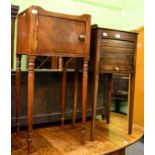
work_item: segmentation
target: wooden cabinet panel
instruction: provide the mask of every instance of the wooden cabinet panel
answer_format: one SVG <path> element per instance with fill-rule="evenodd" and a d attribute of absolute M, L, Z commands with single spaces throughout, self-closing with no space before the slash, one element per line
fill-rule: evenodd
<path fill-rule="evenodd" d="M 144 126 L 144 27 L 141 27 L 138 31 L 139 35 L 138 33 L 137 48 L 137 58 L 136 69 L 135 86 L 135 97 L 134 104 L 135 102 L 134 111 L 134 122 L 142 126 L 143 128 Z"/>
<path fill-rule="evenodd" d="M 85 35 L 86 33 L 86 26 L 85 22 L 79 21 L 70 20 L 66 19 L 59 18 L 47 16 L 38 16 L 38 31 L 37 38 L 38 42 L 37 51 L 38 54 L 43 51 L 46 53 L 54 52 L 61 53 L 66 53 L 70 52 L 78 55 L 83 55 L 83 54 L 85 50 L 85 42 L 84 40 L 80 40 L 80 35 Z M 47 32 L 48 30 L 48 34 Z M 51 43 L 52 41 L 52 45 Z"/>
<path fill-rule="evenodd" d="M 101 33 L 100 34 L 101 38 L 106 39 L 106 38 L 110 39 L 123 40 L 131 41 L 135 41 L 136 37 L 134 34 L 135 33 L 133 33 L 122 31 L 109 29 L 103 28 L 105 29 L 101 29 Z"/>
<path fill-rule="evenodd" d="M 107 53 L 121 54 L 133 54 L 133 48 L 126 48 L 122 46 L 120 47 L 115 46 L 111 46 L 101 45 L 101 53 L 102 51 L 101 55 L 102 53 L 105 54 L 103 53 L 107 54 L 105 53 L 109 54 Z"/>
<path fill-rule="evenodd" d="M 98 43 L 100 64 L 100 71 L 103 72 L 114 72 L 112 73 L 121 72 L 129 73 L 133 72 L 134 60 L 134 53 L 136 45 L 135 43 L 136 41 L 136 33 L 131 33 L 123 31 L 119 31 L 110 29 L 99 28 L 97 29 L 92 29 L 92 31 L 97 31 L 97 33 L 99 36 L 103 36 L 100 38 L 98 38 Z M 94 51 L 92 50 L 91 50 L 92 52 Z"/>
<path fill-rule="evenodd" d="M 105 53 L 107 54 L 101 52 L 101 56 L 100 61 L 101 64 L 113 65 L 124 66 L 129 66 L 131 65 L 132 67 L 133 61 L 133 55 L 127 54 L 123 54 L 117 53 L 117 55 L 116 55 L 112 53 L 107 53 L 109 54 Z"/>
<path fill-rule="evenodd" d="M 107 38 L 100 40 L 101 41 L 101 45 L 113 47 L 117 48 L 116 47 L 131 49 L 133 49 L 135 45 L 134 44 L 133 42 L 127 41 L 118 40 L 110 39 L 105 39 Z"/>

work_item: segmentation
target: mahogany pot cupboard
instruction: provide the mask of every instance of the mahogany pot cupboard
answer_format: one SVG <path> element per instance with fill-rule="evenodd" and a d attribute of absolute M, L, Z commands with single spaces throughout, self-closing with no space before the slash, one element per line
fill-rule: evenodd
<path fill-rule="evenodd" d="M 97 99 L 98 89 L 98 85 L 99 73 L 102 73 L 107 74 L 108 78 L 107 89 L 106 113 L 107 123 L 111 122 L 110 121 L 110 105 L 111 101 L 112 81 L 112 74 L 115 73 L 122 73 L 127 74 L 130 76 L 129 85 L 129 124 L 128 133 L 130 134 L 132 133 L 133 115 L 134 90 L 135 86 L 135 76 L 136 54 L 136 49 L 137 33 L 128 32 L 115 30 L 111 29 L 103 28 L 98 27 L 97 25 L 93 25 L 91 31 L 91 41 L 90 54 L 89 69 L 93 71 L 94 75 L 93 90 L 93 107 L 92 117 L 91 138 L 93 141 L 94 137 L 95 122 L 96 110 Z"/>
<path fill-rule="evenodd" d="M 82 108 L 82 116 L 81 139 L 81 143 L 85 145 L 85 136 L 86 110 L 87 94 L 88 72 L 89 49 L 90 43 L 90 22 L 91 18 L 90 15 L 86 15 L 76 16 L 57 13 L 47 11 L 37 6 L 32 6 L 27 9 L 18 15 L 18 21 L 17 40 L 16 63 L 16 96 L 17 118 L 17 133 L 19 133 L 20 127 L 20 92 L 20 61 L 22 55 L 28 55 L 28 87 L 27 101 L 28 123 L 28 140 L 27 138 L 28 146 L 28 152 L 31 152 L 32 138 L 32 126 L 33 122 L 32 117 L 33 113 L 34 93 L 34 63 L 36 56 L 55 56 L 64 58 L 63 65 L 62 85 L 61 100 L 61 105 L 62 111 L 61 116 L 61 120 L 62 128 L 64 125 L 64 116 L 65 104 L 66 82 L 66 64 L 69 58 L 83 58 L 82 91 L 82 102 L 81 100 Z"/>

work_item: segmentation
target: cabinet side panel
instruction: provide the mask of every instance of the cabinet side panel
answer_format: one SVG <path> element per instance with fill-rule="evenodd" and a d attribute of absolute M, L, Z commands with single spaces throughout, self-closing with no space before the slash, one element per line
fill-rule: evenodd
<path fill-rule="evenodd" d="M 24 14 L 20 14 L 17 19 L 18 20 L 17 23 L 18 21 L 17 28 L 17 54 L 29 54 L 31 50 L 31 38 L 32 34 L 30 33 L 31 27 L 30 15 L 27 13 L 22 13 Z"/>
<path fill-rule="evenodd" d="M 135 90 L 134 107 L 134 123 L 136 123 L 142 126 L 144 126 L 144 28 L 142 28 L 138 31 L 139 33 L 137 39 L 137 49 L 136 53 L 137 52 L 136 63 L 136 67 L 135 84 Z"/>

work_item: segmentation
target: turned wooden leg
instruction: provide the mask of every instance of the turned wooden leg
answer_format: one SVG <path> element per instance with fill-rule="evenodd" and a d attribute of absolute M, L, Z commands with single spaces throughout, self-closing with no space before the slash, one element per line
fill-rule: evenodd
<path fill-rule="evenodd" d="M 73 99 L 74 97 L 73 104 L 73 109 L 72 122 L 72 128 L 76 127 L 75 126 L 76 114 L 77 104 L 78 90 L 78 70 L 75 70 L 74 77 L 74 95 Z"/>
<path fill-rule="evenodd" d="M 52 57 L 51 60 L 52 64 L 51 62 L 51 69 L 58 69 L 58 57 Z"/>
<path fill-rule="evenodd" d="M 131 74 L 129 80 L 130 78 L 129 83 L 129 88 L 130 86 L 129 91 L 130 91 L 128 96 L 129 100 L 128 98 L 129 104 L 129 123 L 128 134 L 132 134 L 133 119 L 133 114 L 134 102 L 134 98 L 135 84 L 135 75 L 133 74 Z"/>
<path fill-rule="evenodd" d="M 62 96 L 61 105 L 62 110 L 61 115 L 61 126 L 63 129 L 64 125 L 64 119 L 65 107 L 66 93 L 66 78 L 67 74 L 66 70 L 66 66 L 64 64 L 62 75 L 62 94 L 61 98 Z"/>
<path fill-rule="evenodd" d="M 82 121 L 81 136 L 81 143 L 84 144 L 85 144 L 85 137 L 86 133 L 85 129 L 86 121 L 86 111 L 87 97 L 87 93 L 88 77 L 88 60 L 85 60 L 84 58 L 83 70 L 82 85 Z"/>
<path fill-rule="evenodd" d="M 21 67 L 21 55 L 16 55 L 16 134 L 19 135 L 20 129 L 20 81 Z"/>
<path fill-rule="evenodd" d="M 28 141 L 27 139 L 28 143 L 28 153 L 31 153 L 32 143 L 32 122 L 33 112 L 34 96 L 34 63 L 35 57 L 33 56 L 28 56 L 28 88 L 27 101 L 27 105 L 28 121 Z"/>
<path fill-rule="evenodd" d="M 94 76 L 93 87 L 93 100 L 92 115 L 91 130 L 91 139 L 93 142 L 94 138 L 94 134 L 95 124 L 96 110 L 97 101 L 98 87 L 99 73 L 100 72 L 94 72 Z"/>
<path fill-rule="evenodd" d="M 58 69 L 62 69 L 63 67 L 63 61 L 62 57 L 59 57 L 58 60 Z"/>
<path fill-rule="evenodd" d="M 107 91 L 107 104 L 106 102 L 107 107 L 106 112 L 107 123 L 109 124 L 110 122 L 110 110 L 111 102 L 112 88 L 112 74 L 108 74 L 108 83 L 107 88 L 108 86 Z"/>

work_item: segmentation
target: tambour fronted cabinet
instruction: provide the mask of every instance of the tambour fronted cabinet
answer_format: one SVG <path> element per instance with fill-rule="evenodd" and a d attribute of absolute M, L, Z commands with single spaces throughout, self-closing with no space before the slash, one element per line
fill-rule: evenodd
<path fill-rule="evenodd" d="M 85 142 L 85 132 L 86 112 L 87 92 L 88 70 L 89 51 L 90 41 L 90 22 L 91 18 L 90 15 L 86 15 L 76 16 L 57 13 L 47 11 L 37 6 L 32 6 L 27 9 L 18 15 L 17 45 L 16 80 L 16 96 L 17 118 L 17 133 L 19 133 L 20 127 L 20 69 L 20 65 L 21 55 L 28 55 L 28 88 L 27 86 L 28 92 L 27 96 L 28 126 L 28 152 L 32 151 L 31 150 L 32 134 L 32 123 L 33 125 L 32 118 L 33 114 L 34 86 L 34 63 L 36 56 L 47 56 L 54 57 L 52 56 L 60 57 L 64 58 L 63 64 L 61 101 L 62 111 L 62 118 L 61 116 L 62 128 L 64 124 L 65 95 L 66 89 L 66 59 L 74 57 L 75 58 L 82 58 L 83 60 L 82 88 L 82 120 L 81 139 L 81 143 L 84 144 Z"/>
<path fill-rule="evenodd" d="M 91 37 L 90 60 L 89 64 L 90 70 L 93 70 L 94 74 L 94 89 L 93 102 L 92 123 L 92 127 L 91 138 L 93 141 L 94 137 L 95 120 L 96 110 L 97 97 L 98 89 L 98 85 L 99 73 L 104 73 L 108 75 L 107 89 L 106 114 L 107 123 L 111 122 L 110 121 L 110 104 L 111 100 L 112 82 L 112 74 L 115 73 L 121 73 L 128 74 L 130 78 L 129 97 L 129 124 L 128 133 L 130 134 L 132 133 L 133 111 L 134 90 L 135 82 L 135 75 L 136 53 L 136 45 L 137 35 L 138 34 L 129 32 L 114 30 L 112 29 L 100 28 L 96 25 L 93 25 L 91 31 Z"/>

